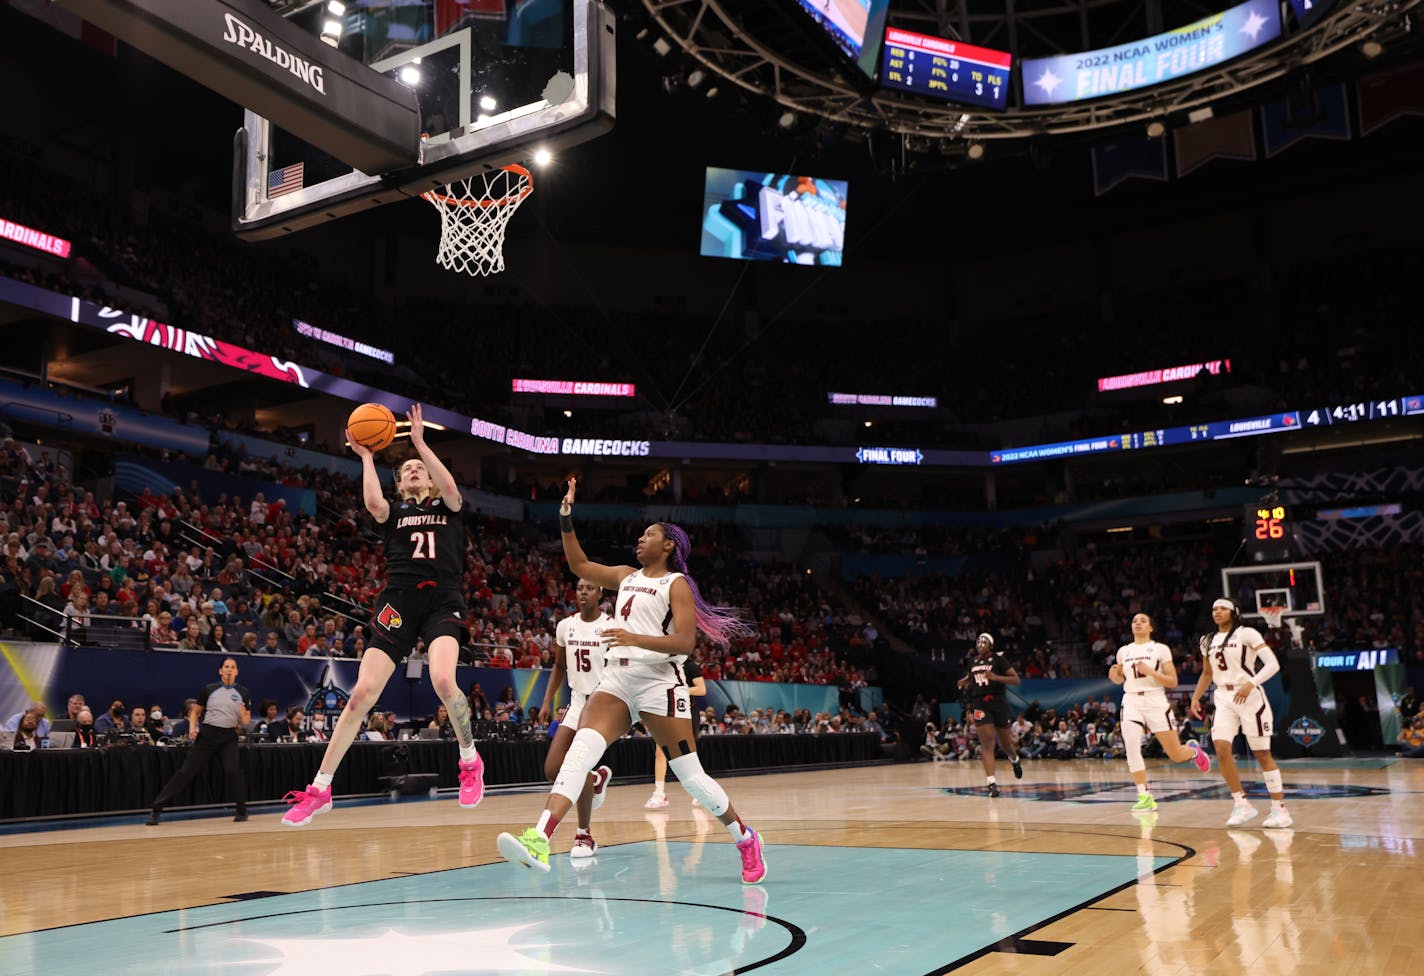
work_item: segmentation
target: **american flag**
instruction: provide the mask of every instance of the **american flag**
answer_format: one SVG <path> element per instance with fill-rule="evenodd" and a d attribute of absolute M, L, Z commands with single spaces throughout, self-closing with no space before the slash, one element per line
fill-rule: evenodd
<path fill-rule="evenodd" d="M 268 182 L 268 195 L 269 199 L 303 188 L 304 172 L 304 164 L 299 162 L 270 172 Z"/>

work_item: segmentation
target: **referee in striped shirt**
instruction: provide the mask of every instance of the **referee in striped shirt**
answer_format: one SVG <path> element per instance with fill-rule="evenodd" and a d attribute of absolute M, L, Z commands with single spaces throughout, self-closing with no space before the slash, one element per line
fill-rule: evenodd
<path fill-rule="evenodd" d="M 221 758 L 229 791 L 236 804 L 235 822 L 244 822 L 248 819 L 245 800 L 245 782 L 239 765 L 238 728 L 248 723 L 250 712 L 250 697 L 246 688 L 236 684 L 238 669 L 235 658 L 223 658 L 219 673 L 220 680 L 205 687 L 188 715 L 190 739 L 193 743 L 181 768 L 154 799 L 148 825 L 158 825 L 163 808 L 183 791 L 216 754 Z"/>

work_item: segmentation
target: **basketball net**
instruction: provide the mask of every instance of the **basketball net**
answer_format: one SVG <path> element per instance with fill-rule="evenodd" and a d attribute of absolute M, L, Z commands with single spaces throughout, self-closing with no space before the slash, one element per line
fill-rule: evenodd
<path fill-rule="evenodd" d="M 1269 628 L 1273 630 L 1280 630 L 1284 619 L 1285 607 L 1261 607 L 1260 612 Z"/>
<path fill-rule="evenodd" d="M 524 167 L 514 164 L 487 171 L 445 186 L 442 191 L 432 190 L 421 194 L 441 215 L 442 227 L 436 261 L 445 269 L 475 276 L 486 276 L 504 271 L 503 245 L 506 225 L 525 198 L 532 192 L 532 176 Z"/>

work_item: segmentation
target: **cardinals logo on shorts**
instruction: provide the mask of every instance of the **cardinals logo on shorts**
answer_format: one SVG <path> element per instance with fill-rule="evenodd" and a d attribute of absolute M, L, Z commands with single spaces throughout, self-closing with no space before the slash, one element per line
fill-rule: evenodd
<path fill-rule="evenodd" d="M 976 722 L 983 722 L 986 718 L 986 713 L 982 710 L 976 708 L 973 712 L 973 717 Z"/>
<path fill-rule="evenodd" d="M 402 624 L 402 619 L 399 613 L 388 603 L 378 613 L 376 620 L 377 624 L 388 630 L 392 630 L 399 629 Z"/>

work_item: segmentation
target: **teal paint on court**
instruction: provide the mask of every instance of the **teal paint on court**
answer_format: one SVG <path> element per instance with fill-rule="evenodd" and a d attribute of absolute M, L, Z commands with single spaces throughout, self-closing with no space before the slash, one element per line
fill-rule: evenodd
<path fill-rule="evenodd" d="M 67 927 L 0 939 L 0 967 L 7 976 L 99 971 L 108 976 L 282 976 L 451 973 L 598 973 L 622 976 L 750 972 L 815 976 L 871 972 L 908 976 L 935 972 L 1175 861 L 1167 857 L 781 846 L 769 838 L 767 882 L 760 886 L 742 886 L 735 849 L 718 834 L 716 843 L 642 842 L 603 849 L 580 869 L 566 856 L 556 856 L 547 876 L 501 863 Z"/>

